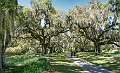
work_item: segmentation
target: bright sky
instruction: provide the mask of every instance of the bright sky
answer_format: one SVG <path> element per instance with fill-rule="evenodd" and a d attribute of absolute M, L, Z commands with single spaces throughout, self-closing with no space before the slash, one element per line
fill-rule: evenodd
<path fill-rule="evenodd" d="M 53 6 L 56 6 L 54 7 L 60 10 L 65 11 L 66 11 L 72 8 L 77 5 L 89 5 L 87 4 L 91 1 L 89 0 L 53 0 Z M 31 7 L 31 2 L 30 4 L 31 0 L 18 0 L 18 2 L 19 4 L 24 6 L 27 7 Z M 102 0 L 100 1 L 105 2 L 107 0 Z"/>

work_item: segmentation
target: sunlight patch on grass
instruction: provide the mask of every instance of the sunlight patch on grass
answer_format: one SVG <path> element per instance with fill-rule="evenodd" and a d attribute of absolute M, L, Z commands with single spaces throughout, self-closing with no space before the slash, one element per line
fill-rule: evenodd
<path fill-rule="evenodd" d="M 63 65 L 61 64 L 66 65 L 73 65 L 73 63 L 65 62 L 58 61 L 54 62 L 51 62 L 51 64 L 58 64 Z"/>
<path fill-rule="evenodd" d="M 102 64 L 109 62 L 105 60 L 95 60 L 97 61 L 92 61 L 93 63 Z"/>
<path fill-rule="evenodd" d="M 83 73 L 79 71 L 83 71 L 81 68 L 75 65 L 74 65 L 72 61 L 66 57 L 62 58 L 63 57 L 59 58 L 61 57 L 57 58 L 59 57 L 53 57 L 55 58 L 52 57 L 50 64 L 51 62 L 51 68 L 52 72 L 47 72 L 50 73 Z"/>
<path fill-rule="evenodd" d="M 80 73 L 91 73 L 88 71 L 80 71 Z"/>
<path fill-rule="evenodd" d="M 111 57 L 99 56 L 99 58 L 107 59 L 111 58 L 113 57 Z"/>
<path fill-rule="evenodd" d="M 119 54 L 120 54 L 119 52 L 112 53 L 114 52 L 110 53 L 102 53 L 102 54 L 97 56 L 91 53 L 83 53 L 85 52 L 81 53 L 82 52 L 78 53 L 78 57 L 85 60 L 89 62 L 97 65 L 97 66 L 101 66 L 111 70 L 114 72 L 112 73 L 120 73 L 120 60 L 119 62 L 116 62 L 115 58 L 120 56 Z M 116 60 L 118 61 L 118 59 Z"/>
<path fill-rule="evenodd" d="M 32 62 L 37 62 L 38 60 L 38 58 L 36 57 L 34 58 L 25 60 L 21 63 L 26 64 L 30 64 Z"/>
<path fill-rule="evenodd" d="M 28 58 L 25 59 L 21 57 L 17 57 L 16 55 L 17 58 L 16 59 L 14 55 L 13 57 L 10 57 L 7 62 L 9 64 L 11 64 L 17 66 L 22 65 L 20 66 L 25 65 L 32 63 L 33 62 L 37 62 L 38 60 L 38 58 L 36 57 L 32 57 L 28 59 Z"/>

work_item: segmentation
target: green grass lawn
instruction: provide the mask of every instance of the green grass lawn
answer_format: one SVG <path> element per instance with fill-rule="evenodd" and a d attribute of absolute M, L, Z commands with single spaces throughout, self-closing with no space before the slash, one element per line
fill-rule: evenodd
<path fill-rule="evenodd" d="M 50 55 L 42 57 L 34 55 L 18 55 L 7 57 L 7 64 L 9 67 L 9 69 L 6 69 L 6 73 L 84 73 L 82 69 L 80 67 L 73 65 L 73 62 L 66 57 L 64 56 L 66 55 L 61 54 L 53 55 L 55 54 L 51 55 Z"/>
<path fill-rule="evenodd" d="M 74 65 L 73 63 L 74 62 L 70 60 L 62 54 L 58 54 L 60 55 L 55 55 L 49 56 L 50 63 L 51 67 L 51 72 L 49 73 L 86 73 L 79 67 Z"/>
<path fill-rule="evenodd" d="M 32 55 L 17 55 L 13 56 L 7 57 L 7 64 L 9 67 L 10 68 L 6 69 L 6 73 L 43 73 L 43 71 L 47 70 L 49 67 L 49 63 L 46 58 L 42 58 L 38 56 Z"/>
<path fill-rule="evenodd" d="M 49 54 L 51 55 L 47 55 L 43 57 L 42 56 L 30 55 L 18 55 L 7 57 L 7 64 L 9 67 L 9 69 L 6 69 L 6 73 L 88 73 L 84 71 L 79 67 L 74 65 L 73 62 L 74 61 L 68 60 L 70 59 L 66 57 L 65 54 Z M 78 55 L 78 57 L 86 60 L 90 62 L 99 66 L 101 66 L 107 68 L 109 70 L 111 70 L 116 73 L 120 73 L 120 63 L 113 60 L 113 58 L 112 58 L 114 54 L 109 53 L 105 53 L 97 56 L 93 53 L 91 52 L 88 53 L 84 52 L 80 52 L 76 55 Z"/>
<path fill-rule="evenodd" d="M 88 61 L 88 62 L 98 65 L 96 66 L 101 66 L 107 68 L 109 70 L 111 70 L 115 73 L 120 73 L 120 62 L 115 61 L 113 57 L 115 57 L 113 56 L 117 54 L 111 53 L 103 53 L 100 55 L 96 56 L 95 53 L 91 52 L 81 52 L 77 54 L 79 58 L 81 58 Z"/>

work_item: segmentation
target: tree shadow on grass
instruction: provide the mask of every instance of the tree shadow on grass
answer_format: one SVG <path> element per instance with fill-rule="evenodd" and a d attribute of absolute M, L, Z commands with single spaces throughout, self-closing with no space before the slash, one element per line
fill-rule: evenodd
<path fill-rule="evenodd" d="M 83 70 L 79 67 L 75 66 L 65 65 L 56 64 L 54 65 L 55 64 L 51 65 L 52 67 L 53 69 L 54 67 L 54 71 L 62 73 L 81 73 L 79 72 Z"/>
<path fill-rule="evenodd" d="M 25 67 L 26 68 L 28 66 L 9 66 L 9 68 L 8 70 L 7 68 L 5 73 L 22 73 Z"/>
<path fill-rule="evenodd" d="M 118 63 L 117 62 L 113 62 L 113 60 L 111 58 L 114 55 L 110 53 L 105 53 L 98 56 L 95 56 L 94 54 L 90 54 L 90 53 L 88 53 L 86 54 L 86 53 L 81 53 L 79 54 L 79 58 L 81 58 L 91 63 L 92 63 L 98 66 L 102 66 L 102 67 L 114 72 L 114 73 L 120 73 L 120 62 Z M 95 61 L 96 61 L 96 62 Z M 97 62 L 98 61 L 98 62 Z M 111 62 L 112 62 L 112 63 Z"/>
<path fill-rule="evenodd" d="M 104 67 L 106 67 L 112 70 L 116 73 L 120 73 L 120 63 L 115 62 L 113 63 L 108 63 L 110 62 L 104 64 L 100 64 Z"/>
<path fill-rule="evenodd" d="M 112 58 L 111 60 L 110 58 L 108 62 L 107 59 L 108 58 L 104 58 L 94 57 L 89 57 L 87 58 L 86 59 L 86 60 L 98 66 L 102 66 L 102 67 L 107 69 L 111 71 L 114 71 L 116 73 L 120 73 L 120 62 L 113 62 Z M 93 62 L 95 61 L 101 61 L 101 63 L 98 62 L 98 63 Z M 104 57 L 105 57 L 105 56 L 104 55 Z M 112 63 L 111 64 L 111 62 L 112 62 Z"/>
<path fill-rule="evenodd" d="M 63 59 L 59 59 L 58 61 L 58 59 L 54 60 L 56 59 L 52 59 L 49 61 L 56 62 L 56 61 L 65 62 L 72 63 L 74 61 L 69 60 L 65 59 L 67 60 Z"/>
<path fill-rule="evenodd" d="M 43 71 L 48 69 L 49 65 L 50 64 L 45 61 L 39 60 L 41 61 L 33 62 L 31 63 L 26 65 L 22 64 L 15 66 L 17 65 L 9 65 L 8 69 L 6 69 L 6 73 L 42 73 Z"/>
<path fill-rule="evenodd" d="M 50 73 L 81 73 L 81 71 L 84 71 L 78 66 L 73 65 L 73 62 L 71 60 L 67 59 L 54 59 L 56 58 L 50 60 L 51 64 L 50 62 L 51 66 L 51 69 L 54 71 Z"/>

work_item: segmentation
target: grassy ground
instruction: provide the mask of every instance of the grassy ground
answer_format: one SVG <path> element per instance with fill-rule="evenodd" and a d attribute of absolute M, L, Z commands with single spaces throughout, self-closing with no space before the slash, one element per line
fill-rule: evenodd
<path fill-rule="evenodd" d="M 115 59 L 113 58 L 115 54 L 113 53 L 104 53 L 98 56 L 97 57 L 94 53 L 90 52 L 92 53 L 81 52 L 77 54 L 79 58 L 85 59 L 86 60 L 90 62 L 99 66 L 101 66 L 107 68 L 109 70 L 111 70 L 115 73 L 120 73 L 120 61 L 115 61 Z"/>
<path fill-rule="evenodd" d="M 51 72 L 49 73 L 85 73 L 80 67 L 73 65 L 73 62 L 66 57 L 61 54 L 60 55 L 56 55 L 52 56 L 49 57 L 51 66 Z"/>
<path fill-rule="evenodd" d="M 9 69 L 6 69 L 6 73 L 85 73 L 80 67 L 73 65 L 73 62 L 66 57 L 66 56 L 62 54 L 56 54 L 58 55 L 51 54 L 53 55 L 49 55 L 45 57 L 45 55 L 43 58 L 39 56 L 33 55 L 18 55 L 7 57 L 7 64 L 9 65 Z"/>
<path fill-rule="evenodd" d="M 6 73 L 88 73 L 84 71 L 79 67 L 74 65 L 73 63 L 74 62 L 68 59 L 70 58 L 68 58 L 63 54 L 50 54 L 52 55 L 48 55 L 47 57 L 42 57 L 34 55 L 18 55 L 7 57 L 7 64 L 9 65 L 9 69 L 6 70 Z M 109 53 L 105 53 L 98 56 L 95 56 L 94 53 L 90 52 L 92 53 L 81 52 L 77 54 L 79 58 L 85 59 L 86 60 L 97 65 L 105 67 L 115 72 L 116 73 L 120 73 L 120 63 L 113 60 L 113 54 Z"/>
<path fill-rule="evenodd" d="M 6 69 L 6 73 L 43 73 L 43 71 L 47 70 L 49 67 L 49 61 L 48 63 L 47 59 L 39 57 L 40 56 L 30 55 L 17 55 L 13 56 L 7 57 L 7 64 L 9 67 L 9 69 Z"/>

